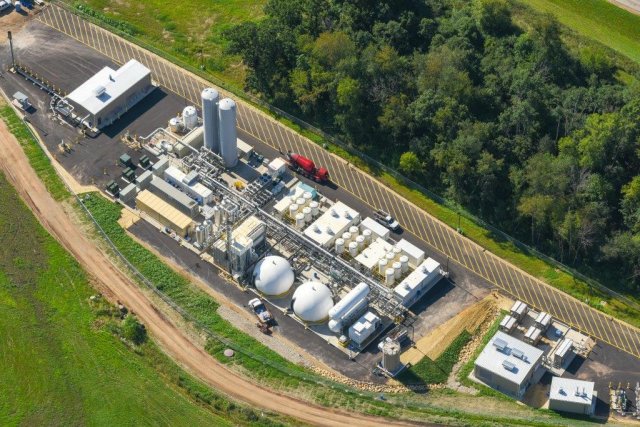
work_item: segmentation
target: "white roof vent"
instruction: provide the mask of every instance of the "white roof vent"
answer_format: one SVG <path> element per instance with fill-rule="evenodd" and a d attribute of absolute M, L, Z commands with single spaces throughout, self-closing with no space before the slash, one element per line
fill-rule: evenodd
<path fill-rule="evenodd" d="M 493 345 L 499 350 L 504 351 L 507 347 L 508 343 L 504 340 L 500 338 L 496 338 L 495 340 L 494 338 Z"/>
<path fill-rule="evenodd" d="M 502 363 L 502 366 L 507 370 L 512 372 L 514 371 L 516 367 L 513 363 L 508 360 L 505 359 Z"/>
<path fill-rule="evenodd" d="M 344 213 L 344 217 L 347 219 L 351 219 L 351 216 L 349 210 L 347 210 L 345 209 Z"/>
<path fill-rule="evenodd" d="M 327 226 L 326 230 L 327 234 L 331 235 L 335 234 L 334 233 L 330 226 Z"/>
<path fill-rule="evenodd" d="M 98 97 L 105 93 L 106 89 L 106 87 L 101 85 L 99 85 L 95 87 L 93 91 L 94 96 Z"/>
<path fill-rule="evenodd" d="M 320 227 L 316 224 L 314 227 L 314 232 L 319 233 L 321 233 Z"/>
<path fill-rule="evenodd" d="M 337 218 L 339 216 L 338 213 L 335 208 L 332 208 L 331 210 L 331 214 L 332 216 Z"/>

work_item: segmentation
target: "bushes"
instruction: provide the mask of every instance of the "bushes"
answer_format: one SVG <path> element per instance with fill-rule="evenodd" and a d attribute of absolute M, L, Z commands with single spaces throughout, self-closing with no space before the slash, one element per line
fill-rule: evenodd
<path fill-rule="evenodd" d="M 124 338 L 125 338 L 136 345 L 140 345 L 146 341 L 147 335 L 145 327 L 138 321 L 136 317 L 131 314 L 128 314 L 123 321 L 122 325 Z"/>
<path fill-rule="evenodd" d="M 121 31 L 130 36 L 136 36 L 142 32 L 135 26 L 127 22 L 125 22 L 115 19 L 109 17 L 100 12 L 93 9 L 87 5 L 79 2 L 73 3 L 73 7 L 79 11 Z"/>

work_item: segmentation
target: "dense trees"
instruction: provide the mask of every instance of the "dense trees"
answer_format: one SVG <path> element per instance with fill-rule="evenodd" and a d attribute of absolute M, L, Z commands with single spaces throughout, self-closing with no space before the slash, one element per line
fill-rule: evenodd
<path fill-rule="evenodd" d="M 230 51 L 241 55 L 249 70 L 247 88 L 271 102 L 310 120 L 465 207 L 476 214 L 569 264 L 605 266 L 629 287 L 640 284 L 640 90 L 636 83 L 622 84 L 616 78 L 617 69 L 607 53 L 591 47 L 570 51 L 562 41 L 560 25 L 551 17 L 531 17 L 520 27 L 513 22 L 508 4 L 502 0 L 478 0 L 467 2 L 452 0 L 271 0 L 266 7 L 267 17 L 259 23 L 238 25 L 226 32 Z"/>

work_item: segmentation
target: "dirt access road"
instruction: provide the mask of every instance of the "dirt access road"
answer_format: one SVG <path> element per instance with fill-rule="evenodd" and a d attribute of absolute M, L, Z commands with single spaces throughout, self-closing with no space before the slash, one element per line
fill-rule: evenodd
<path fill-rule="evenodd" d="M 339 426 L 348 425 L 407 425 L 390 420 L 332 410 L 279 394 L 256 385 L 238 376 L 221 365 L 202 348 L 193 342 L 190 337 L 164 316 L 160 312 L 141 290 L 125 275 L 92 242 L 87 239 L 64 211 L 60 204 L 54 201 L 31 167 L 17 140 L 8 130 L 4 122 L 0 119 L 0 148 L 2 152 L 0 166 L 23 199 L 46 229 L 67 249 L 96 280 L 101 292 L 112 301 L 118 299 L 137 314 L 155 340 L 167 354 L 192 374 L 215 389 L 235 399 L 259 408 L 281 413 L 315 425 Z"/>

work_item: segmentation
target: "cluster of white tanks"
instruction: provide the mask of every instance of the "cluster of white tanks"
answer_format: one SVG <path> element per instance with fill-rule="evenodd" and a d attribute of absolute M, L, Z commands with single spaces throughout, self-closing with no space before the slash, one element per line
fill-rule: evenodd
<path fill-rule="evenodd" d="M 329 329 L 335 333 L 340 333 L 346 324 L 356 320 L 359 315 L 365 310 L 368 305 L 368 301 L 367 297 L 370 291 L 369 286 L 365 283 L 360 283 L 350 291 L 336 304 L 329 310 L 328 315 L 330 319 L 328 325 Z"/>
<path fill-rule="evenodd" d="M 400 249 L 401 248 L 394 247 L 392 251 L 387 252 L 385 256 L 378 261 L 378 273 L 385 278 L 385 285 L 390 286 L 404 274 L 408 272 L 409 268 L 409 260 L 408 256 L 404 255 Z"/>
<path fill-rule="evenodd" d="M 338 256 L 348 251 L 350 256 L 355 257 L 368 245 L 371 243 L 372 237 L 372 232 L 366 228 L 361 235 L 358 226 L 351 226 L 348 231 L 344 232 L 341 237 L 337 238 L 335 241 L 335 251 Z"/>
<path fill-rule="evenodd" d="M 213 152 L 221 156 L 226 167 L 234 167 L 238 161 L 238 149 L 236 127 L 236 104 L 232 99 L 228 98 L 220 99 L 220 95 L 218 91 L 212 88 L 205 88 L 201 93 L 204 131 L 204 145 Z"/>
<path fill-rule="evenodd" d="M 319 214 L 319 203 L 313 200 L 312 192 L 305 191 L 300 197 L 292 196 L 291 199 L 291 203 L 289 206 L 289 217 L 295 221 L 295 227 L 298 229 L 302 229 L 307 224 L 311 223 L 315 217 Z"/>
<path fill-rule="evenodd" d="M 204 245 L 207 241 L 211 235 L 213 231 L 213 224 L 211 220 L 205 220 L 195 228 L 195 236 L 196 242 L 200 245 Z"/>

